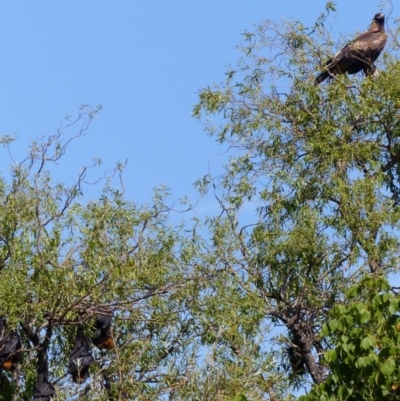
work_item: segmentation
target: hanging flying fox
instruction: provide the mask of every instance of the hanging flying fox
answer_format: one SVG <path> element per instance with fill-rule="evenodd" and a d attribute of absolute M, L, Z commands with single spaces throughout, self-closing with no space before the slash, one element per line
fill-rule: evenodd
<path fill-rule="evenodd" d="M 18 351 L 22 350 L 20 337 L 18 333 L 14 331 L 10 333 L 6 334 L 6 321 L 4 318 L 0 320 L 0 369 L 2 368 L 8 370 L 15 370 L 18 364 L 23 362 L 22 354 Z"/>
<path fill-rule="evenodd" d="M 52 383 L 48 381 L 48 375 L 46 370 L 40 369 L 38 372 L 37 380 L 34 393 L 33 396 L 33 401 L 50 401 L 55 395 L 55 389 Z"/>
<path fill-rule="evenodd" d="M 116 399 L 112 394 L 112 388 L 110 379 L 108 376 L 104 376 L 104 382 L 103 380 L 102 385 L 108 395 L 108 397 L 109 401 L 115 401 Z M 129 399 L 128 395 L 124 392 L 122 392 L 119 396 L 118 400 L 127 400 Z"/>
<path fill-rule="evenodd" d="M 69 366 L 68 373 L 72 375 L 72 378 L 74 382 L 79 384 L 83 382 L 87 377 L 90 365 L 94 363 L 94 359 L 91 352 L 91 347 L 89 338 L 85 336 L 83 326 L 78 325 L 77 330 L 77 335 L 75 345 L 70 355 L 69 360 Z"/>
<path fill-rule="evenodd" d="M 112 316 L 101 315 L 96 318 L 95 323 L 95 331 L 92 340 L 95 346 L 99 348 L 100 350 L 105 349 L 110 349 L 115 348 L 114 341 L 111 332 Z"/>
<path fill-rule="evenodd" d="M 287 350 L 290 364 L 293 370 L 293 373 L 297 375 L 302 375 L 306 373 L 305 363 L 304 359 L 301 355 L 297 348 L 297 346 L 292 345 L 287 348 Z"/>
<path fill-rule="evenodd" d="M 315 79 L 316 86 L 327 79 L 330 80 L 337 75 L 345 73 L 352 74 L 356 74 L 362 70 L 366 76 L 371 76 L 377 71 L 374 63 L 384 48 L 387 40 L 384 27 L 385 17 L 384 13 L 377 13 L 374 17 L 369 29 L 365 32 L 360 34 L 326 62 L 322 72 Z"/>

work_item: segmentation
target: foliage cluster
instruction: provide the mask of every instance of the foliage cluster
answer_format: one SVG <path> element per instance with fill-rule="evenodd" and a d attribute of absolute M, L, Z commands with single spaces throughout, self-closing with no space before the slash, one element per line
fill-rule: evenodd
<path fill-rule="evenodd" d="M 125 199 L 124 192 L 114 188 L 124 166 L 118 165 L 113 174 L 99 179 L 105 184 L 98 199 L 84 202 L 89 167 L 81 170 L 72 186 L 53 181 L 54 167 L 66 153 L 70 141 L 84 134 L 98 110 L 82 107 L 76 120 L 67 119 L 55 135 L 32 144 L 28 158 L 11 168 L 9 177 L 3 176 L 0 183 L 0 312 L 22 336 L 24 363 L 13 372 L 1 371 L 1 400 L 31 399 L 33 392 L 38 360 L 45 353 L 48 358 L 50 379 L 55 383 L 59 399 L 103 400 L 110 399 L 157 400 L 294 400 L 295 390 L 308 391 L 303 400 L 356 400 L 397 399 L 400 390 L 399 349 L 399 294 L 387 278 L 399 270 L 400 180 L 400 88 L 392 83 L 400 81 L 398 27 L 391 32 L 392 43 L 383 56 L 378 77 L 341 76 L 326 85 L 314 86 L 315 73 L 337 46 L 327 34 L 326 25 L 335 7 L 330 1 L 313 26 L 308 28 L 298 21 L 267 22 L 244 34 L 243 57 L 236 67 L 229 67 L 223 83 L 202 89 L 193 116 L 205 119 L 207 132 L 228 149 L 231 158 L 220 176 L 207 175 L 196 183 L 201 194 L 212 193 L 220 207 L 220 214 L 199 221 L 189 203 L 183 203 L 185 220 L 178 224 L 166 188 L 156 190 L 151 205 L 138 205 Z M 71 384 L 66 368 L 78 325 L 83 325 L 89 335 L 93 329 L 93 321 L 99 313 L 113 314 L 114 351 L 93 351 L 96 362 L 91 368 L 91 378 L 81 385 Z M 2 145 L 11 146 L 11 138 L 3 137 Z"/>

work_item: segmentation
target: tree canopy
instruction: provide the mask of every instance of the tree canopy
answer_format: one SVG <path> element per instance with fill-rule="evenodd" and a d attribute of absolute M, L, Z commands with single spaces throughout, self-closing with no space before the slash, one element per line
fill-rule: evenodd
<path fill-rule="evenodd" d="M 0 201 L 3 205 L 0 223 L 0 318 L 7 323 L 0 339 L 2 345 L 15 334 L 22 341 L 15 361 L 8 354 L 0 370 L 0 400 L 32 399 L 40 371 L 53 384 L 58 399 L 112 400 L 293 400 L 301 394 L 304 400 L 356 400 L 397 399 L 400 390 L 399 351 L 399 290 L 391 280 L 399 271 L 400 174 L 400 89 L 394 83 L 400 80 L 398 26 L 390 31 L 391 42 L 378 63 L 379 76 L 340 76 L 316 87 L 314 79 L 336 47 L 324 28 L 335 8 L 330 1 L 313 26 L 306 27 L 299 21 L 266 21 L 244 36 L 243 55 L 237 66 L 229 66 L 224 82 L 202 89 L 193 116 L 205 121 L 206 129 L 229 153 L 230 159 L 219 176 L 206 175 L 195 183 L 201 193 L 214 196 L 221 210 L 201 221 L 190 203 L 181 203 L 179 220 L 164 188 L 155 189 L 152 204 L 139 206 L 125 198 L 121 164 L 111 174 L 100 177 L 96 185 L 104 184 L 97 198 L 87 201 L 84 195 L 92 166 L 83 168 L 71 185 L 56 181 L 54 172 L 60 159 L 68 156 L 68 146 L 85 132 L 100 108 L 81 107 L 76 119 L 66 119 L 55 135 L 32 143 L 27 158 L 0 177 Z M 77 338 L 91 356 L 87 375 L 74 380 L 68 369 L 82 370 L 83 357 L 76 360 Z M 98 335 L 110 335 L 115 346 L 99 347 Z M 101 329 L 100 317 L 111 317 L 111 328 Z M 3 146 L 13 146 L 12 138 L 2 137 Z"/>
<path fill-rule="evenodd" d="M 72 399 L 79 394 L 87 399 L 108 399 L 109 394 L 127 399 L 156 399 L 180 384 L 183 379 L 181 375 L 193 361 L 195 349 L 187 344 L 192 332 L 186 305 L 190 300 L 190 290 L 194 284 L 194 277 L 190 261 L 185 259 L 197 238 L 183 236 L 182 227 L 171 227 L 166 223 L 171 209 L 164 204 L 165 194 L 163 190 L 155 192 L 153 204 L 141 207 L 124 199 L 123 193 L 111 187 L 112 178 L 119 175 L 122 166 L 118 166 L 112 175 L 102 177 L 105 184 L 99 199 L 81 203 L 89 167 L 82 169 L 71 186 L 57 182 L 52 177 L 50 171 L 65 153 L 71 140 L 83 134 L 98 110 L 83 107 L 75 120 L 66 120 L 56 135 L 32 144 L 28 157 L 22 163 L 12 166 L 9 177 L 4 177 L 1 182 L 2 217 L 0 224 L 1 256 L 0 309 L 7 322 L 8 330 L 17 330 L 21 337 L 23 362 L 13 371 L 2 371 L 1 381 L 3 399 L 31 399 L 36 381 L 36 370 L 47 356 L 49 377 L 55 383 L 59 399 Z M 76 338 L 77 327 L 83 327 L 87 337 L 94 336 L 94 319 L 100 315 L 113 316 L 113 335 L 116 346 L 112 351 L 92 349 L 94 360 L 90 385 L 71 384 L 71 377 L 67 373 L 68 360 Z M 9 138 L 4 138 L 4 143 L 9 146 Z"/>
<path fill-rule="evenodd" d="M 270 354 L 279 349 L 283 366 L 292 367 L 293 375 L 278 371 L 279 383 L 287 379 L 289 383 L 282 393 L 274 389 L 276 382 L 266 391 L 272 399 L 282 399 L 293 384 L 308 390 L 310 384 L 318 385 L 317 399 L 379 399 L 396 395 L 398 377 L 394 369 L 382 368 L 397 364 L 397 333 L 395 329 L 398 297 L 396 288 L 379 284 L 383 278 L 398 271 L 399 246 L 398 237 L 399 218 L 398 197 L 399 180 L 398 125 L 399 94 L 397 85 L 393 85 L 399 78 L 397 27 L 390 31 L 391 42 L 379 65 L 380 76 L 371 77 L 339 75 L 326 85 L 314 86 L 315 77 L 333 52 L 325 25 L 335 5 L 329 4 L 312 27 L 305 27 L 300 21 L 266 22 L 252 32 L 245 32 L 242 63 L 227 70 L 225 83 L 202 89 L 194 114 L 199 117 L 206 116 L 208 133 L 231 150 L 231 157 L 224 174 L 217 177 L 206 176 L 197 183 L 201 190 L 213 190 L 221 205 L 221 215 L 208 222 L 216 240 L 214 255 L 219 255 L 224 291 L 215 295 L 218 299 L 237 296 L 247 306 L 245 314 L 254 318 L 238 330 L 252 329 L 251 337 L 263 336 L 270 344 Z M 362 347 L 351 345 L 353 362 L 341 360 L 349 350 L 348 329 L 364 347 L 369 333 L 379 328 L 383 331 L 386 343 L 391 341 L 392 351 L 380 349 L 379 337 L 366 349 L 375 356 L 366 357 Z M 355 321 L 353 302 L 360 302 L 377 320 L 361 319 L 358 331 L 352 327 Z M 366 277 L 372 277 L 371 287 L 379 294 L 377 299 L 354 289 L 366 282 Z M 252 385 L 244 392 L 254 399 L 261 399 Z M 344 314 L 338 330 L 333 330 L 339 314 Z M 387 312 L 377 311 L 378 297 L 382 308 L 392 305 Z M 244 214 L 249 208 L 253 208 L 253 215 Z M 228 282 L 232 284 L 232 293 L 227 292 Z M 266 334 L 265 326 L 276 329 Z M 368 373 L 361 371 L 360 366 L 368 367 Z M 389 319 L 391 328 L 382 326 Z M 376 312 L 386 315 L 378 318 Z"/>

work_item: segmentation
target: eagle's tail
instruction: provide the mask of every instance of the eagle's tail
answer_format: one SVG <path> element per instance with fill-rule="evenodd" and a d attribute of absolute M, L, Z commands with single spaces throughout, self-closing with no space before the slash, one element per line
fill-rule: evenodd
<path fill-rule="evenodd" d="M 328 71 L 325 71 L 320 74 L 315 78 L 314 83 L 315 85 L 319 85 L 319 84 L 327 79 L 331 76 Z"/>

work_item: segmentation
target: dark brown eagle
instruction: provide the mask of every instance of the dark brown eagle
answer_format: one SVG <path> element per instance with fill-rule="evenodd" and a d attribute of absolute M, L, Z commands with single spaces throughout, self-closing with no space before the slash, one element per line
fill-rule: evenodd
<path fill-rule="evenodd" d="M 317 85 L 327 79 L 331 79 L 337 75 L 345 73 L 352 74 L 356 74 L 362 70 L 366 76 L 372 75 L 376 72 L 376 68 L 374 62 L 378 57 L 386 44 L 387 38 L 384 27 L 385 17 L 383 13 L 377 13 L 374 17 L 372 23 L 367 31 L 359 35 L 331 58 L 326 63 L 324 67 L 324 71 L 316 77 L 315 84 Z"/>

